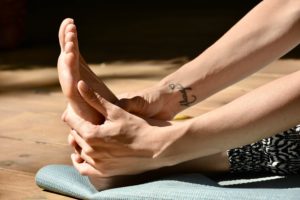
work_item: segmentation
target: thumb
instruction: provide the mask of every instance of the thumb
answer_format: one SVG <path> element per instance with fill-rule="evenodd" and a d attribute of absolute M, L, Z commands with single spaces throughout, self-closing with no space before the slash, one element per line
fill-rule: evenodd
<path fill-rule="evenodd" d="M 135 114 L 142 115 L 147 115 L 145 108 L 146 106 L 146 102 L 143 98 L 139 96 L 136 96 L 132 98 L 124 98 L 119 100 L 119 101 L 115 104 L 128 112 Z"/>
<path fill-rule="evenodd" d="M 110 112 L 115 109 L 112 109 L 114 105 L 109 102 L 91 89 L 84 81 L 80 80 L 78 83 L 77 87 L 80 94 L 85 101 L 91 106 L 99 112 L 106 118 L 109 118 L 110 116 Z"/>

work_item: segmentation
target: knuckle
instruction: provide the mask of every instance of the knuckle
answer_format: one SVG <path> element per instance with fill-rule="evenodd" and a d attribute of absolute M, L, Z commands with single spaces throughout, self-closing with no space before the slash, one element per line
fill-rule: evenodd
<path fill-rule="evenodd" d="M 87 95 L 87 96 L 90 100 L 92 102 L 96 103 L 100 100 L 91 92 L 90 91 Z"/>
<path fill-rule="evenodd" d="M 92 90 L 90 90 L 87 94 L 89 99 L 93 102 L 100 102 L 101 100 L 101 96 L 96 92 Z"/>
<path fill-rule="evenodd" d="M 124 120 L 119 120 L 117 121 L 116 121 L 113 128 L 114 128 L 115 133 L 120 133 L 122 129 L 123 130 L 128 124 L 126 124 Z"/>
<path fill-rule="evenodd" d="M 93 127 L 84 128 L 86 129 L 83 134 L 83 138 L 87 143 L 91 142 L 96 138 L 97 134 L 97 127 L 95 126 L 91 126 Z"/>
<path fill-rule="evenodd" d="M 120 108 L 116 106 L 114 106 L 110 108 L 110 113 L 111 117 L 116 118 L 122 117 L 122 112 L 120 112 Z"/>
<path fill-rule="evenodd" d="M 92 156 L 94 154 L 95 150 L 93 148 L 89 147 L 84 147 L 86 148 L 82 149 L 82 153 L 88 156 Z"/>
<path fill-rule="evenodd" d="M 83 140 L 88 143 L 90 143 L 92 140 L 93 142 L 94 136 L 92 133 L 87 133 L 83 135 Z"/>
<path fill-rule="evenodd" d="M 70 146 L 74 146 L 75 140 L 73 136 L 71 135 L 73 134 L 69 134 L 68 137 L 68 143 Z"/>

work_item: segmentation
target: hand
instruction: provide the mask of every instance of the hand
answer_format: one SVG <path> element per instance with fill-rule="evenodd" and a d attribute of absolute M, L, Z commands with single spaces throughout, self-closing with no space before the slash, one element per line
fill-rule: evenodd
<path fill-rule="evenodd" d="M 139 92 L 135 93 L 126 93 L 119 96 L 120 101 L 116 103 L 118 106 L 131 113 L 149 118 L 164 120 L 171 120 L 177 113 L 172 105 L 172 96 L 168 90 L 168 88 L 163 88 L 159 86 L 152 86 L 154 87 L 147 88 Z"/>
<path fill-rule="evenodd" d="M 82 80 L 78 84 L 78 89 L 81 95 L 88 103 L 105 117 L 105 122 L 101 125 L 95 125 L 83 119 L 76 114 L 70 106 L 64 116 L 64 121 L 73 129 L 71 134 L 81 149 L 80 156 L 86 162 L 78 162 L 78 155 L 74 154 L 72 156 L 73 163 L 80 173 L 84 175 L 96 175 L 100 177 L 106 177 L 118 175 L 123 175 L 136 174 L 171 164 L 160 156 L 163 151 L 179 137 L 179 134 L 170 129 L 171 125 L 166 121 L 144 119 L 131 114 L 112 104 L 93 92 Z"/>

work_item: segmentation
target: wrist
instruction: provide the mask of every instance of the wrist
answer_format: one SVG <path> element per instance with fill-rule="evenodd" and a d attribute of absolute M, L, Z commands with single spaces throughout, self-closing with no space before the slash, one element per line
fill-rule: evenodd
<path fill-rule="evenodd" d="M 182 122 L 178 122 L 178 123 L 168 126 L 160 128 L 161 132 L 159 137 L 160 137 L 159 141 L 161 142 L 159 150 L 153 157 L 155 162 L 159 165 L 158 167 L 172 166 L 186 161 L 194 158 L 195 151 L 191 151 L 191 145 L 196 145 L 193 140 L 190 136 L 188 131 L 190 127 L 189 128 L 189 123 Z"/>
<path fill-rule="evenodd" d="M 191 87 L 187 86 L 184 85 L 179 82 L 171 81 L 167 82 L 160 83 L 160 87 L 164 89 L 161 89 L 161 95 L 164 101 L 166 106 L 172 108 L 171 113 L 173 117 L 178 113 L 192 106 L 198 102 L 198 98 L 195 94 Z"/>
<path fill-rule="evenodd" d="M 219 132 L 215 130 L 213 120 L 206 118 L 212 118 L 207 116 L 205 117 L 200 116 L 196 118 L 190 119 L 182 122 L 178 122 L 175 124 L 167 127 L 162 134 L 167 134 L 163 137 L 167 139 L 167 143 L 164 144 L 164 148 L 156 156 L 160 163 L 163 163 L 164 166 L 171 166 L 187 161 L 210 155 L 217 153 L 223 152 L 227 149 L 223 147 L 225 138 L 218 134 Z"/>
<path fill-rule="evenodd" d="M 158 111 L 154 116 L 149 116 L 157 119 L 166 120 L 171 120 L 177 113 L 181 111 L 178 107 L 177 102 L 175 99 L 177 94 L 173 91 L 170 90 L 168 84 L 163 84 L 160 82 L 153 86 L 147 91 L 145 97 L 149 99 L 147 100 L 150 102 L 155 102 L 155 106 Z"/>

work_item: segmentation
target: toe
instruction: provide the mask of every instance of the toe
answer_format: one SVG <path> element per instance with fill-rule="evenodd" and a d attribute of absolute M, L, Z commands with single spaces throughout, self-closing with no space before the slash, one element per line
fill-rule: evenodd
<path fill-rule="evenodd" d="M 65 36 L 65 43 L 72 42 L 74 43 L 76 36 L 76 34 L 72 32 L 68 32 Z"/>
<path fill-rule="evenodd" d="M 68 34 L 68 38 L 64 39 L 67 41 L 71 41 L 74 42 L 76 54 L 77 53 L 79 54 L 78 40 L 77 36 L 77 32 L 75 24 L 70 24 L 66 27 L 65 34 L 66 38 Z"/>
<path fill-rule="evenodd" d="M 65 40 L 64 42 L 65 36 L 65 31 L 66 27 L 70 24 L 73 24 L 74 22 L 74 20 L 70 18 L 66 18 L 68 19 L 63 20 L 63 22 L 61 23 L 58 36 L 59 36 L 59 41 L 62 51 L 65 45 Z"/>
<path fill-rule="evenodd" d="M 67 25 L 65 29 L 65 34 L 69 32 L 77 33 L 76 32 L 76 28 L 75 24 L 70 23 L 68 24 Z"/>
<path fill-rule="evenodd" d="M 78 65 L 77 60 L 78 60 L 76 55 L 74 52 L 74 44 L 71 42 L 67 42 L 66 45 L 65 49 L 66 49 L 63 62 L 64 66 L 63 68 L 68 72 L 68 76 L 70 76 L 69 80 L 78 81 L 79 77 L 79 72 L 77 67 L 76 66 Z"/>
<path fill-rule="evenodd" d="M 68 54 L 69 53 L 75 53 L 74 50 L 75 50 L 75 46 L 73 42 L 71 41 L 68 42 L 67 41 L 65 46 L 64 50 L 65 48 L 64 52 Z"/>

